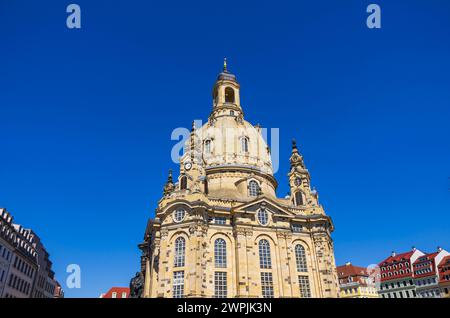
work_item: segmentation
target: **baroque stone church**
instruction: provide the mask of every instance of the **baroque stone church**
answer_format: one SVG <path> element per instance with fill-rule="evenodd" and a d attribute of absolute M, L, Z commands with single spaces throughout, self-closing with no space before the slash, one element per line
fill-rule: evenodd
<path fill-rule="evenodd" d="M 315 298 L 339 296 L 332 237 L 333 224 L 318 201 L 318 193 L 311 188 L 310 175 L 294 141 L 290 158 L 290 170 L 288 177 L 290 195 L 279 199 L 276 194 L 277 181 L 274 177 L 270 150 L 262 136 L 261 128 L 246 122 L 240 100 L 240 86 L 235 75 L 228 71 L 225 60 L 223 71 L 219 74 L 212 91 L 213 107 L 207 123 L 200 127 L 193 127 L 181 158 L 179 175 L 175 180 L 170 172 L 153 219 L 148 222 L 143 243 L 138 246 L 142 250 L 141 269 L 144 280 L 142 297 L 230 297 L 265 297 Z"/>

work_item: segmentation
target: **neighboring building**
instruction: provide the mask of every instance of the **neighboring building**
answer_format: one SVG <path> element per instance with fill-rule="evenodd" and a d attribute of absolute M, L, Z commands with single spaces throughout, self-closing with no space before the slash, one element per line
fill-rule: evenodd
<path fill-rule="evenodd" d="M 49 258 L 49 254 L 42 243 L 39 237 L 33 232 L 33 244 L 35 247 L 38 254 L 38 262 L 39 268 L 35 286 L 33 293 L 33 298 L 54 298 L 57 283 L 54 277 L 54 273 L 52 269 L 52 263 Z"/>
<path fill-rule="evenodd" d="M 2 250 L 6 250 L 10 255 L 8 261 L 2 260 L 4 264 L 2 267 L 3 277 L 2 290 L 0 290 L 0 298 L 27 298 L 31 297 L 34 285 L 35 278 L 37 270 L 37 254 L 35 249 L 32 244 L 32 236 L 30 232 L 20 226 L 13 223 L 13 218 L 6 209 L 0 208 L 0 245 L 2 245 Z"/>
<path fill-rule="evenodd" d="M 350 262 L 342 266 L 337 266 L 337 272 L 339 281 L 340 289 L 340 298 L 378 298 L 378 292 L 374 280 L 370 276 L 366 268 L 361 267 L 352 265 Z"/>
<path fill-rule="evenodd" d="M 111 289 L 106 292 L 106 293 L 101 295 L 100 298 L 129 298 L 130 290 L 129 288 L 123 287 L 112 287 Z"/>
<path fill-rule="evenodd" d="M 56 283 L 54 295 L 54 298 L 64 298 L 64 292 L 61 286 L 58 281 L 55 281 Z"/>
<path fill-rule="evenodd" d="M 441 293 L 441 297 L 444 298 L 450 298 L 450 256 L 445 256 L 438 264 L 439 285 Z"/>
<path fill-rule="evenodd" d="M 270 149 L 264 139 L 261 127 L 252 125 L 245 120 L 240 100 L 240 86 L 235 76 L 228 71 L 225 64 L 213 88 L 213 108 L 208 120 L 201 128 L 193 127 L 183 155 L 180 160 L 180 173 L 175 183 L 170 173 L 154 219 L 149 222 L 142 245 L 141 269 L 145 279 L 143 297 L 312 297 L 338 297 L 339 290 L 331 234 L 334 225 L 318 201 L 318 194 L 311 186 L 310 175 L 294 141 L 290 160 L 289 185 L 291 194 L 279 199 L 276 194 L 278 183 L 274 176 Z"/>
<path fill-rule="evenodd" d="M 13 218 L 6 209 L 0 208 L 0 298 L 31 298 L 38 297 L 53 298 L 54 284 L 55 286 L 54 274 L 51 270 L 51 263 L 48 259 L 48 254 L 36 235 L 32 230 L 24 228 L 20 225 L 13 223 Z M 40 278 L 42 273 L 48 273 L 42 286 L 45 291 L 40 294 Z"/>
<path fill-rule="evenodd" d="M 9 274 L 11 263 L 14 257 L 14 248 L 12 236 L 14 229 L 12 226 L 12 216 L 4 209 L 0 209 L 0 297 L 2 297 L 5 288 L 7 284 L 7 278 Z"/>
<path fill-rule="evenodd" d="M 446 251 L 440 248 L 439 248 L 437 252 L 423 255 L 418 258 L 413 264 L 414 275 L 414 280 L 416 288 L 417 297 L 422 298 L 441 298 L 441 291 L 439 285 L 439 278 L 438 265 L 442 260 L 444 258 L 450 254 Z"/>
<path fill-rule="evenodd" d="M 411 251 L 397 255 L 394 251 L 391 256 L 386 259 L 379 264 L 380 269 L 381 279 L 379 291 L 380 297 L 385 298 L 416 298 L 416 288 L 413 276 L 413 263 L 420 257 L 425 255 L 424 253 L 415 248 L 414 247 Z"/>

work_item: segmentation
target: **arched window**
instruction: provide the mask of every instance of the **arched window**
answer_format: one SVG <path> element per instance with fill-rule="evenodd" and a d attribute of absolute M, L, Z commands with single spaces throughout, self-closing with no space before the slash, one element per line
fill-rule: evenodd
<path fill-rule="evenodd" d="M 225 102 L 228 103 L 235 103 L 235 94 L 234 89 L 230 87 L 226 87 L 225 90 Z"/>
<path fill-rule="evenodd" d="M 267 211 L 264 209 L 262 209 L 257 212 L 257 216 L 258 220 L 261 225 L 266 226 L 269 222 L 269 217 Z"/>
<path fill-rule="evenodd" d="M 253 180 L 252 179 L 249 183 L 248 188 L 249 192 L 249 196 L 253 197 L 257 197 L 259 192 L 259 186 L 257 182 Z"/>
<path fill-rule="evenodd" d="M 179 237 L 175 240 L 174 267 L 181 267 L 185 266 L 185 240 L 183 237 Z"/>
<path fill-rule="evenodd" d="M 210 154 L 211 152 L 211 140 L 206 140 L 204 143 L 204 151 L 206 154 Z"/>
<path fill-rule="evenodd" d="M 187 189 L 187 178 L 186 176 L 182 176 L 180 180 L 180 190 L 184 190 Z"/>
<path fill-rule="evenodd" d="M 303 199 L 303 197 L 302 192 L 299 191 L 295 193 L 294 198 L 295 196 L 294 200 L 294 204 L 297 206 L 300 206 L 304 204 Z"/>
<path fill-rule="evenodd" d="M 263 239 L 259 241 L 259 248 L 260 268 L 263 269 L 270 269 L 272 268 L 271 263 L 271 258 L 270 245 L 268 241 L 264 239 Z"/>
<path fill-rule="evenodd" d="M 307 272 L 307 262 L 305 250 L 303 246 L 299 244 L 298 243 L 295 247 L 295 254 L 297 267 L 297 271 L 300 272 Z"/>
<path fill-rule="evenodd" d="M 214 245 L 214 247 L 215 267 L 220 268 L 226 268 L 227 266 L 226 253 L 226 243 L 224 239 L 220 238 L 215 240 Z"/>
<path fill-rule="evenodd" d="M 241 140 L 241 150 L 243 153 L 247 153 L 249 152 L 248 137 L 242 137 Z"/>
<path fill-rule="evenodd" d="M 175 210 L 173 217 L 174 217 L 174 221 L 176 222 L 180 222 L 185 218 L 185 214 L 186 214 L 185 210 L 181 208 L 179 208 Z"/>

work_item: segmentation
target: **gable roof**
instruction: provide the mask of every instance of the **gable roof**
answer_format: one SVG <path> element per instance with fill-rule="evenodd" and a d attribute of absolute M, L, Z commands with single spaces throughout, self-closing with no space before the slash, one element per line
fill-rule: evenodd
<path fill-rule="evenodd" d="M 399 262 L 403 260 L 410 260 L 411 256 L 413 255 L 415 251 L 414 250 L 407 252 L 390 256 L 378 264 L 381 266 L 385 263 Z"/>
<path fill-rule="evenodd" d="M 233 212 L 237 213 L 242 212 L 247 212 L 251 207 L 255 207 L 258 208 L 262 205 L 265 205 L 266 208 L 276 214 L 284 214 L 287 216 L 295 217 L 295 214 L 291 212 L 277 202 L 270 199 L 266 197 L 259 197 L 254 200 L 246 203 L 244 203 L 238 206 L 233 209 Z"/>
<path fill-rule="evenodd" d="M 366 268 L 353 265 L 350 263 L 337 267 L 337 271 L 339 279 L 340 278 L 346 278 L 350 276 L 368 276 L 368 272 L 367 272 Z"/>
<path fill-rule="evenodd" d="M 116 293 L 116 297 L 114 298 L 128 298 L 130 293 L 130 289 L 126 287 L 111 287 L 106 293 L 101 296 L 101 298 L 113 298 L 111 294 Z M 122 293 L 126 293 L 126 297 L 122 297 Z"/>

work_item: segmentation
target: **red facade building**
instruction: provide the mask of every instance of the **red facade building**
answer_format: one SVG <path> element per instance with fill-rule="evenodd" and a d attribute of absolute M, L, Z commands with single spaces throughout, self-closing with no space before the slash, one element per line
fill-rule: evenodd
<path fill-rule="evenodd" d="M 381 279 L 379 294 L 383 298 L 416 298 L 416 290 L 413 278 L 413 264 L 419 257 L 424 255 L 424 253 L 414 247 L 411 251 L 400 254 L 393 252 L 391 256 L 379 263 Z"/>
<path fill-rule="evenodd" d="M 123 287 L 112 287 L 111 289 L 106 292 L 106 293 L 101 295 L 100 298 L 129 298 L 130 290 L 129 288 Z"/>

